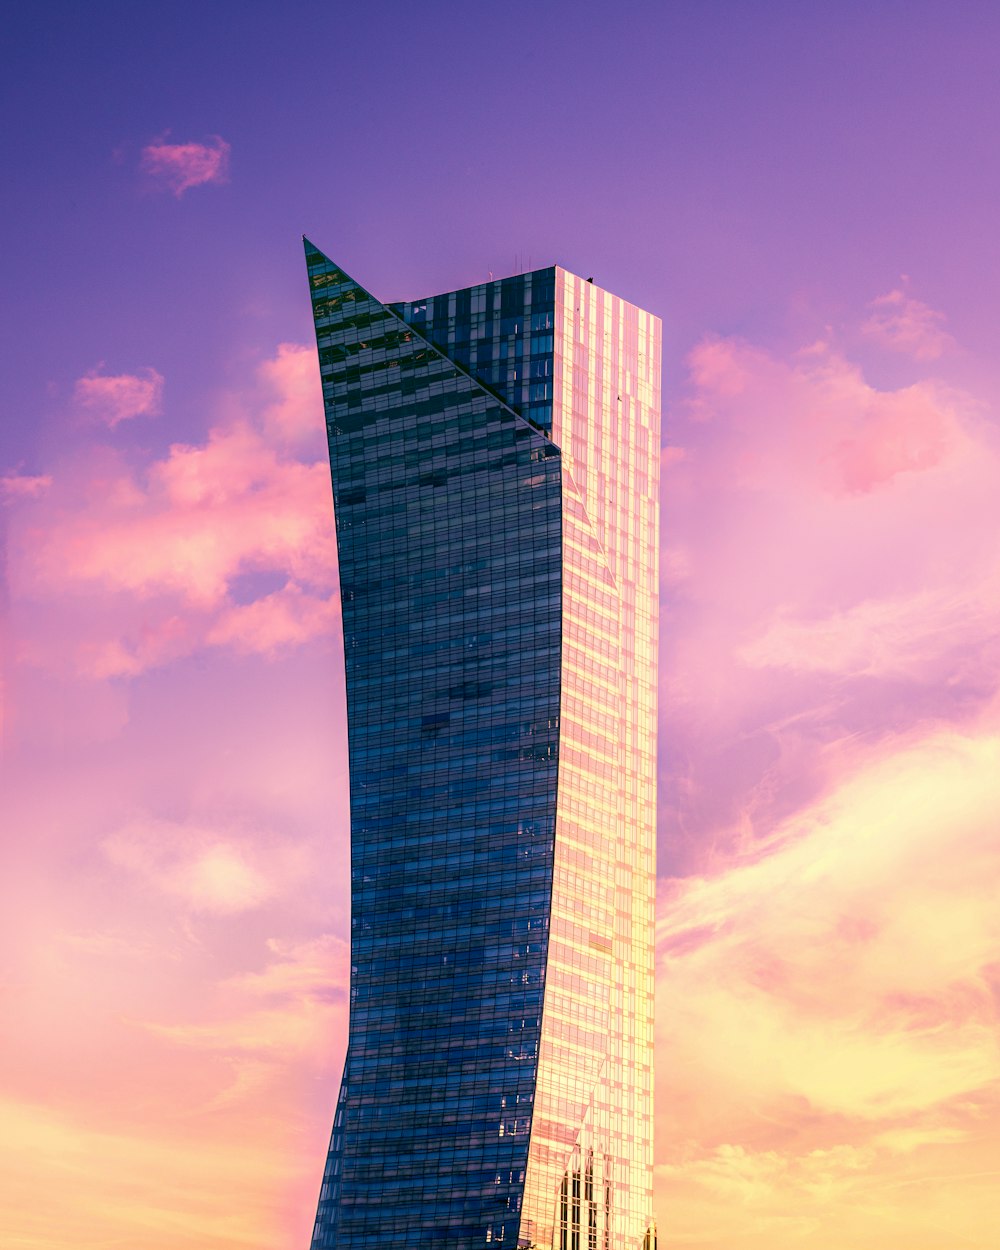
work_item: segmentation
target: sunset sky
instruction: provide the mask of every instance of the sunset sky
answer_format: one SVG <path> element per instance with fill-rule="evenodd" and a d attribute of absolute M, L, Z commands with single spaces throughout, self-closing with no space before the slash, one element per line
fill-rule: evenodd
<path fill-rule="evenodd" d="M 403 300 L 557 262 L 664 318 L 664 401 L 656 1184 L 662 1250 L 997 1250 L 1000 1189 L 1000 8 L 983 0 L 541 2 L 93 3 L 7 5 L 0 77 L 3 355 L 0 490 L 2 735 L 0 965 L 0 1245 L 5 1250 L 306 1250 L 344 1055 L 349 928 L 346 757 L 335 546 L 320 394 L 301 244 L 303 232 L 380 298 Z"/>

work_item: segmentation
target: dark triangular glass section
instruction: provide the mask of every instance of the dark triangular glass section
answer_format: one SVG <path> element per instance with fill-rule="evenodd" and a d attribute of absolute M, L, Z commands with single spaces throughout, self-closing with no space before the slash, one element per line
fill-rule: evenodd
<path fill-rule="evenodd" d="M 555 266 L 448 293 L 390 305 L 404 320 L 511 407 L 541 429 L 551 430 L 554 350 Z"/>
<path fill-rule="evenodd" d="M 524 418 L 529 426 L 547 434 L 551 424 L 551 379 L 548 385 L 548 411 L 520 403 L 521 393 L 515 384 L 519 377 L 527 378 L 530 372 L 530 361 L 511 367 L 509 372 L 485 369 L 478 372 L 469 365 L 469 352 L 450 343 L 446 329 L 437 324 L 427 325 L 411 311 L 432 301 L 381 303 L 303 236 L 313 302 L 314 320 L 318 337 L 320 331 L 319 312 L 327 313 L 332 306 L 330 293 L 318 297 L 312 269 L 322 267 L 315 277 L 324 289 L 334 285 L 344 284 L 348 294 L 339 297 L 351 301 L 350 287 L 357 289 L 357 300 L 376 305 L 385 313 L 396 318 L 443 359 L 474 380 L 482 390 L 506 406 L 511 413 Z M 533 346 L 536 356 L 547 355 L 549 363 L 538 375 L 552 379 L 552 319 L 554 315 L 554 267 L 492 284 L 499 289 L 516 280 L 518 296 L 524 297 L 524 280 L 528 282 L 528 308 L 512 315 L 516 336 L 525 334 L 533 323 L 541 327 L 540 333 L 521 347 L 521 355 Z M 531 312 L 531 278 L 536 278 L 536 313 Z M 498 332 L 509 333 L 509 320 L 505 317 L 498 325 Z M 511 360 L 517 355 L 517 345 L 511 344 Z M 504 308 L 515 308 L 508 295 Z"/>

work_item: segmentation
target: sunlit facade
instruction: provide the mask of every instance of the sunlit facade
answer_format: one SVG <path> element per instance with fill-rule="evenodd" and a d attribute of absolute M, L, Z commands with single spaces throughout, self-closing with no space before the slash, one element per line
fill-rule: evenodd
<path fill-rule="evenodd" d="M 351 784 L 352 965 L 350 1039 L 312 1242 L 313 1250 L 370 1250 L 399 1244 L 430 1250 L 641 1250 L 652 1245 L 653 950 L 660 325 L 657 319 L 556 266 L 411 303 L 383 305 L 306 242 L 330 448 L 343 602 Z"/>

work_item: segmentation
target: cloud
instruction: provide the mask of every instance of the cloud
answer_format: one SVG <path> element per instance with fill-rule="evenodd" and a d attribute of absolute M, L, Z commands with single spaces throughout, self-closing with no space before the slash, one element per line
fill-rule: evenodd
<path fill-rule="evenodd" d="M 179 1046 L 258 1059 L 285 1067 L 326 1064 L 332 1051 L 345 1047 L 349 982 L 349 943 L 328 933 L 303 942 L 290 943 L 272 939 L 267 944 L 271 958 L 262 970 L 234 975 L 216 987 L 221 1010 L 214 1019 L 171 1024 L 148 1023 L 143 1027 Z"/>
<path fill-rule="evenodd" d="M 900 474 L 930 470 L 945 459 L 956 444 L 964 398 L 928 380 L 890 392 L 880 391 L 867 384 L 859 368 L 823 345 L 815 346 L 785 363 L 741 341 L 708 338 L 693 348 L 688 361 L 693 390 L 685 409 L 693 421 L 736 421 L 747 430 L 756 425 L 762 436 L 772 438 L 779 429 L 789 435 L 788 451 L 800 470 L 835 493 L 864 494 L 887 485 Z M 760 450 L 750 447 L 742 471 L 751 478 L 759 464 Z"/>
<path fill-rule="evenodd" d="M 844 677 L 909 677 L 920 681 L 947 680 L 971 650 L 993 643 L 995 632 L 995 612 L 1000 593 L 1000 568 L 984 571 L 981 579 L 969 585 L 956 584 L 950 594 L 924 589 L 914 593 L 865 599 L 842 610 L 810 619 L 788 617 L 779 610 L 762 635 L 739 649 L 739 657 L 749 665 L 834 674 Z"/>
<path fill-rule="evenodd" d="M 861 1245 L 873 1226 L 915 1250 L 936 1250 L 942 1227 L 976 1247 L 999 1210 L 993 1193 L 1000 1157 L 990 1129 L 1000 1107 L 1000 928 L 994 915 L 1000 853 L 993 814 L 1000 802 L 1000 645 L 994 621 L 1000 574 L 990 533 L 1000 479 L 1000 457 L 977 397 L 923 377 L 884 391 L 826 340 L 785 356 L 736 339 L 714 337 L 696 346 L 689 359 L 689 394 L 671 416 L 670 490 L 664 490 L 662 699 L 665 717 L 661 863 L 675 876 L 661 885 L 657 937 L 657 1201 L 674 1250 L 770 1249 L 774 1244 Z"/>
<path fill-rule="evenodd" d="M 751 375 L 749 366 L 766 360 L 762 353 L 752 352 L 748 347 L 708 335 L 689 353 L 688 366 L 693 385 L 698 389 L 729 399 L 742 394 Z M 695 415 L 703 417 L 708 415 L 707 408 L 692 408 Z"/>
<path fill-rule="evenodd" d="M 270 1001 L 280 998 L 294 1000 L 305 996 L 330 1000 L 346 998 L 349 988 L 350 947 L 348 942 L 333 934 L 322 934 L 305 942 L 291 943 L 277 939 L 268 939 L 267 948 L 272 958 L 260 971 L 243 973 L 231 978 L 227 984 L 252 998 Z"/>
<path fill-rule="evenodd" d="M 320 395 L 308 383 L 305 349 L 283 344 L 242 394 L 225 398 L 204 442 L 175 443 L 158 454 L 145 448 L 117 449 L 92 443 L 56 472 L 36 481 L 18 478 L 8 492 L 17 502 L 10 529 L 10 584 L 20 626 L 16 648 L 21 661 L 41 668 L 74 669 L 92 680 L 132 677 L 207 647 L 271 656 L 328 633 L 337 623 L 336 552 Z M 153 402 L 159 383 L 150 378 L 83 378 L 90 404 L 112 423 Z M 70 600 L 74 629 L 66 635 Z"/>
<path fill-rule="evenodd" d="M 883 746 L 775 830 L 770 845 L 719 863 L 714 873 L 668 883 L 661 893 L 657 931 L 657 1099 L 664 1165 L 656 1174 L 661 1203 L 681 1210 L 678 1245 L 729 1245 L 737 1227 L 720 1226 L 715 1204 L 726 1200 L 776 1230 L 787 1211 L 814 1221 L 825 1245 L 852 1244 L 842 1223 L 863 1194 L 891 1208 L 893 1185 L 924 1182 L 935 1204 L 961 1212 L 979 1201 L 980 1175 L 998 1151 L 990 1136 L 1000 1097 L 1000 928 L 995 903 L 1000 854 L 994 816 L 1000 802 L 1000 723 L 994 712 L 963 734 L 942 728 Z M 925 1212 L 903 1207 L 895 1216 L 903 1245 L 908 1227 L 922 1234 Z"/>
<path fill-rule="evenodd" d="M 160 412 L 164 380 L 163 376 L 154 368 L 146 368 L 141 375 L 101 375 L 96 370 L 77 380 L 74 389 L 74 400 L 78 407 L 113 428 L 122 421 L 136 416 L 156 415 Z"/>
<path fill-rule="evenodd" d="M 9 473 L 0 478 L 0 497 L 12 500 L 38 497 L 52 485 L 52 479 L 50 475 L 22 475 L 15 473 Z"/>
<path fill-rule="evenodd" d="M 233 915 L 260 907 L 281 892 L 301 871 L 298 854 L 291 847 L 270 844 L 268 839 L 258 834 L 224 832 L 208 827 L 178 824 L 148 817 L 131 824 L 104 839 L 101 847 L 111 863 L 135 874 L 158 891 L 177 900 L 192 912 Z"/>
<path fill-rule="evenodd" d="M 829 454 L 842 488 L 852 493 L 866 493 L 887 483 L 901 473 L 917 472 L 933 467 L 942 461 L 951 450 L 954 439 L 954 419 L 947 400 L 932 387 L 926 385 L 909 387 L 892 395 L 873 393 L 864 396 L 861 407 L 864 415 L 856 428 L 839 441 Z"/>
<path fill-rule="evenodd" d="M 323 425 L 316 419 L 323 409 L 323 400 L 315 348 L 291 343 L 283 343 L 278 346 L 276 355 L 262 364 L 258 374 L 265 387 L 272 388 L 273 399 L 263 410 L 264 427 L 272 438 L 295 445 L 305 440 L 315 440 L 317 431 Z"/>
<path fill-rule="evenodd" d="M 717 874 L 671 883 L 658 925 L 658 942 L 668 981 L 676 979 L 684 1015 L 704 1004 L 710 1016 L 729 995 L 739 998 L 744 1025 L 753 1021 L 764 1030 L 755 1041 L 753 1029 L 715 1039 L 728 1053 L 735 1041 L 740 1049 L 739 1071 L 716 1073 L 719 1080 L 747 1082 L 746 1088 L 799 1095 L 832 1111 L 868 1116 L 966 1091 L 1000 1075 L 991 1028 L 1000 1011 L 993 990 L 1000 932 L 991 901 L 1000 864 L 1000 845 L 990 816 L 1000 798 L 1000 735 L 986 725 L 980 733 L 937 732 L 884 750 L 881 758 L 866 762 L 825 796 L 777 827 L 769 847 L 719 866 Z M 697 1029 L 692 1035 L 708 1054 L 712 1034 Z"/>
<path fill-rule="evenodd" d="M 108 1127 L 95 1107 L 83 1115 L 22 1100 L 4 1099 L 1 1110 L 7 1130 L 0 1156 L 10 1193 L 4 1211 L 9 1247 L 61 1246 L 69 1250 L 88 1250 L 95 1245 L 138 1244 L 145 1250 L 166 1250 L 181 1246 L 209 1250 L 263 1250 L 285 1242 L 289 1221 L 282 1194 L 299 1179 L 289 1158 L 291 1133 L 278 1121 L 270 1122 L 265 1133 L 221 1115 L 199 1117 L 196 1129 L 165 1106 L 144 1126 Z M 45 1199 L 54 1185 L 60 1194 L 58 1207 Z M 223 1210 L 217 1200 L 220 1192 L 233 1196 Z M 154 1092 L 145 1089 L 140 1097 L 147 1105 Z"/>
<path fill-rule="evenodd" d="M 882 346 L 920 361 L 936 359 L 955 347 L 955 341 L 944 328 L 945 318 L 943 314 L 911 296 L 904 289 L 895 289 L 869 303 L 871 315 L 862 326 L 863 335 Z"/>
<path fill-rule="evenodd" d="M 688 453 L 670 467 L 670 488 L 664 490 L 662 701 L 667 723 L 660 816 L 677 870 L 699 871 L 769 839 L 784 817 L 826 792 L 880 740 L 905 735 L 924 723 L 970 723 L 1000 687 L 1000 649 L 994 610 L 1000 582 L 995 546 L 989 538 L 1000 481 L 1000 454 L 977 395 L 922 378 L 890 391 L 872 387 L 859 367 L 824 342 L 784 356 L 736 339 L 712 339 L 692 352 L 689 394 L 671 416 L 670 440 Z"/>
<path fill-rule="evenodd" d="M 664 547 L 661 553 L 661 578 L 664 584 L 668 586 L 679 584 L 689 579 L 692 575 L 691 554 L 688 548 L 680 544 L 672 544 Z"/>
<path fill-rule="evenodd" d="M 295 582 L 289 582 L 280 590 L 245 605 L 234 605 L 220 615 L 205 637 L 210 645 L 230 647 L 245 653 L 273 654 L 281 647 L 299 645 L 311 639 L 331 632 L 339 615 L 339 596 L 336 592 L 326 597 L 307 594 Z"/>
<path fill-rule="evenodd" d="M 140 166 L 143 171 L 170 189 L 178 198 L 191 188 L 201 185 L 226 183 L 228 179 L 230 144 L 217 135 L 212 135 L 203 143 L 194 142 L 175 144 L 160 141 L 149 144 L 143 149 Z"/>
<path fill-rule="evenodd" d="M 19 937 L 6 947 L 3 1065 L 11 1100 L 0 1108 L 18 1141 L 1 1159 L 11 1184 L 0 1222 L 28 1244 L 89 1248 L 96 1243 L 217 1250 L 307 1243 L 346 1041 L 349 963 L 346 910 L 349 896 L 342 669 L 308 640 L 336 635 L 336 551 L 322 411 L 313 352 L 287 343 L 242 376 L 239 388 L 171 411 L 171 423 L 143 422 L 140 440 L 110 429 L 123 410 L 98 369 L 76 403 L 37 464 L 2 466 L 4 566 L 3 676 L 14 707 L 2 744 L 11 784 L 4 791 L 6 912 Z M 43 1198 L 54 1183 L 61 1194 L 58 1213 Z M 310 871 L 330 857 L 344 872 Z"/>
<path fill-rule="evenodd" d="M 958 1147 L 952 1141 L 936 1147 L 929 1140 L 916 1154 L 901 1154 L 876 1142 L 862 1149 L 845 1142 L 826 1148 L 763 1152 L 728 1143 L 696 1156 L 659 1166 L 654 1170 L 662 1224 L 670 1228 L 670 1246 L 682 1250 L 772 1250 L 776 1246 L 807 1245 L 825 1250 L 872 1245 L 872 1229 L 878 1229 L 879 1245 L 905 1246 L 910 1250 L 939 1250 L 942 1244 L 986 1250 L 1000 1210 L 996 1195 L 997 1152 L 985 1135 Z M 959 1160 L 949 1159 L 948 1152 L 959 1153 Z"/>
<path fill-rule="evenodd" d="M 238 573 L 256 568 L 280 568 L 311 582 L 330 582 L 333 564 L 330 528 L 325 515 L 329 510 L 328 468 L 321 463 L 307 465 L 284 459 L 247 423 L 212 429 L 206 445 L 173 444 L 166 457 L 137 472 L 108 458 L 103 473 L 88 480 L 41 535 L 34 551 L 34 569 L 24 570 L 27 586 L 52 589 L 70 583 L 89 584 L 106 592 L 122 591 L 145 597 L 174 592 L 193 605 L 213 606 L 223 602 L 229 583 Z"/>
<path fill-rule="evenodd" d="M 4 958 L 5 1022 L 3 1053 L 7 1092 L 19 1105 L 0 1108 L 6 1123 L 18 1126 L 19 1147 L 1 1160 L 13 1184 L 4 1204 L 4 1226 L 35 1235 L 39 1245 L 84 1246 L 123 1238 L 140 1246 L 276 1246 L 306 1239 L 346 1042 L 348 957 L 341 879 L 332 885 L 309 867 L 331 854 L 347 865 L 345 801 L 330 782 L 330 735 L 300 714 L 317 674 L 302 663 L 299 672 L 263 673 L 274 694 L 241 702 L 239 674 L 202 665 L 202 680 L 151 682 L 144 693 L 146 727 L 133 723 L 104 751 L 88 748 L 86 769 L 63 787 L 47 785 L 23 753 L 5 794 L 7 919 L 18 931 Z M 38 1199 L 43 1178 L 59 1177 L 65 1238 Z M 197 813 L 182 821 L 162 814 L 119 815 L 140 797 L 150 811 L 192 806 Z M 220 1190 L 234 1195 L 243 1214 L 236 1221 L 216 1208 Z M 52 1108 L 61 1126 L 56 1141 Z"/>

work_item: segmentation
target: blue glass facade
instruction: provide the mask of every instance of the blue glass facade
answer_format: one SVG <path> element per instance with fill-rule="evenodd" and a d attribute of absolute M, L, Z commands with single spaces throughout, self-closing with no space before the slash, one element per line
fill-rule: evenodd
<path fill-rule="evenodd" d="M 650 854 L 629 852 L 628 743 L 624 583 L 588 510 L 587 478 L 575 481 L 560 441 L 558 322 L 570 275 L 554 268 L 406 304 L 382 305 L 309 243 L 305 245 L 321 368 L 335 500 L 345 640 L 351 787 L 352 967 L 349 1045 L 313 1237 L 313 1250 L 413 1246 L 428 1250 L 482 1250 L 493 1245 L 592 1250 L 642 1246 L 648 1225 L 651 1122 L 651 986 L 634 967 L 633 921 L 651 927 Z M 616 1095 L 624 1074 L 650 1091 Z M 614 978 L 631 1000 L 614 1015 Z"/>
<path fill-rule="evenodd" d="M 545 431 L 551 431 L 556 271 L 554 267 L 408 303 L 392 304 L 392 309 L 454 361 L 503 398 L 506 403 Z"/>

